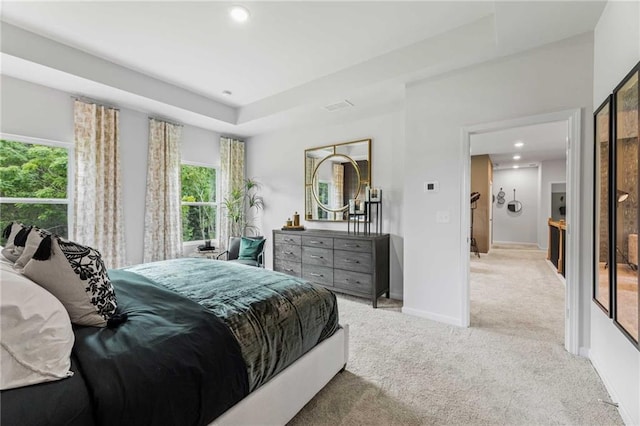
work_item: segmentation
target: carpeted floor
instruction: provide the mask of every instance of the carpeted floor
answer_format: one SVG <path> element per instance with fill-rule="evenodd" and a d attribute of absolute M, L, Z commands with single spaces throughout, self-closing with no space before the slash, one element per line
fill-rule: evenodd
<path fill-rule="evenodd" d="M 340 322 L 350 324 L 350 360 L 346 371 L 339 374 L 291 421 L 290 425 L 419 425 L 423 424 L 454 425 L 470 424 L 477 425 L 537 425 L 541 424 L 610 425 L 623 424 L 615 408 L 598 401 L 610 399 L 602 383 L 588 360 L 570 355 L 563 349 L 563 286 L 545 262 L 545 253 L 538 250 L 497 249 L 479 259 L 472 258 L 472 328 L 464 329 L 401 314 L 399 302 L 381 299 L 377 311 L 360 299 L 339 297 Z"/>

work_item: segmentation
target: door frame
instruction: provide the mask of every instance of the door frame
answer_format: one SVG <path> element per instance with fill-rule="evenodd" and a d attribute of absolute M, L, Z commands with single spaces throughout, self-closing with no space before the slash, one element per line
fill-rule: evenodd
<path fill-rule="evenodd" d="M 565 271 L 566 284 L 565 289 L 565 320 L 564 347 L 570 354 L 579 355 L 579 332 L 580 318 L 579 279 L 580 263 L 579 242 L 581 194 L 581 108 L 572 109 L 506 120 L 463 127 L 461 131 L 462 169 L 463 188 L 460 201 L 461 210 L 460 233 L 467 238 L 461 238 L 460 253 L 460 261 L 463 268 L 463 285 L 461 297 L 461 308 L 463 323 L 467 328 L 470 324 L 470 257 L 469 253 L 470 231 L 470 166 L 471 162 L 470 141 L 471 135 L 484 133 L 516 127 L 562 121 L 567 121 L 567 140 L 566 149 L 567 166 L 566 170 L 567 196 L 567 211 L 566 222 L 567 244 L 567 267 Z"/>

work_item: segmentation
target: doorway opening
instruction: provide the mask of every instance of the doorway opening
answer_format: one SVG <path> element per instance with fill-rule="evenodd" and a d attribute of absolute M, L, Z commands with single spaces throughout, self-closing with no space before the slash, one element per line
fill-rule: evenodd
<path fill-rule="evenodd" d="M 461 261 L 466 267 L 466 287 L 462 299 L 467 325 L 471 325 L 471 293 L 470 218 L 474 215 L 473 237 L 482 256 L 494 249 L 534 249 L 528 256 L 548 258 L 552 247 L 558 244 L 558 238 L 550 238 L 552 223 L 557 225 L 565 248 L 553 250 L 554 266 L 562 268 L 566 284 L 559 294 L 565 293 L 562 304 L 556 311 L 564 325 L 564 346 L 570 353 L 578 354 L 578 331 L 579 311 L 578 284 L 579 258 L 576 232 L 572 233 L 570 229 L 578 229 L 580 156 L 580 110 L 578 109 L 474 126 L 463 129 L 462 141 L 463 151 L 468 157 L 465 162 L 461 228 L 468 237 L 461 246 Z M 518 283 L 518 273 L 528 273 L 515 267 L 502 271 L 506 279 Z M 480 185 L 472 176 L 476 175 L 479 168 L 485 175 Z M 511 255 L 524 255 L 524 253 L 510 253 L 502 262 L 515 261 Z M 483 261 L 474 258 L 474 266 L 483 265 Z M 472 194 L 476 197 L 474 210 L 470 201 Z M 491 260 L 490 256 L 484 260 L 484 266 Z M 558 252 L 565 256 L 558 259 Z M 481 210 L 479 202 L 484 198 Z M 531 297 L 535 302 L 535 292 Z"/>

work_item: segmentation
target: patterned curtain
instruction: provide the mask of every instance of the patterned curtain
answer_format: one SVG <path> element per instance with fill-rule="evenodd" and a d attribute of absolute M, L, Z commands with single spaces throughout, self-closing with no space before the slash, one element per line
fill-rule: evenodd
<path fill-rule="evenodd" d="M 83 245 L 91 246 L 100 252 L 107 267 L 114 268 L 124 266 L 126 257 L 123 224 L 121 185 L 121 173 L 119 161 L 119 110 L 77 100 L 74 103 L 75 159 L 75 181 L 74 214 L 71 238 Z"/>
<path fill-rule="evenodd" d="M 221 158 L 220 179 L 220 201 L 223 202 L 233 188 L 240 188 L 244 185 L 245 159 L 245 144 L 241 141 L 225 137 L 221 137 L 220 142 L 220 154 Z M 233 231 L 232 222 L 228 218 L 225 209 L 221 209 L 219 236 L 218 234 L 218 245 L 225 250 L 230 236 L 235 236 Z"/>
<path fill-rule="evenodd" d="M 147 189 L 145 201 L 145 215 L 144 262 L 150 262 L 181 257 L 182 253 L 181 187 L 180 176 L 181 152 L 180 148 L 181 134 L 181 126 L 149 118 L 149 143 L 147 177 Z"/>
<path fill-rule="evenodd" d="M 332 209 L 341 208 L 344 204 L 343 200 L 344 176 L 344 165 L 337 163 L 333 163 L 333 184 L 333 194 L 331 202 Z M 332 215 L 334 219 L 340 219 L 340 215 L 343 213 L 333 213 Z"/>

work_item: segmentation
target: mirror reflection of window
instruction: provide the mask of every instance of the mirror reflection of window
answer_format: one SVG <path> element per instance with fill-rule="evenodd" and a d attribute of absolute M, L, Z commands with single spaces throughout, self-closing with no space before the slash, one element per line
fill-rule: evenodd
<path fill-rule="evenodd" d="M 329 204 L 329 190 L 330 186 L 328 181 L 320 181 L 318 184 L 318 192 L 319 198 L 321 203 L 325 204 Z M 328 219 L 328 212 L 318 206 L 316 209 L 317 214 L 316 217 L 318 219 Z"/>
<path fill-rule="evenodd" d="M 638 108 L 639 95 L 638 86 L 638 71 L 615 93 L 616 116 L 616 175 L 616 207 L 615 211 L 616 231 L 615 235 L 616 265 L 616 306 L 615 319 L 629 334 L 633 339 L 638 340 L 638 192 L 639 121 Z"/>

